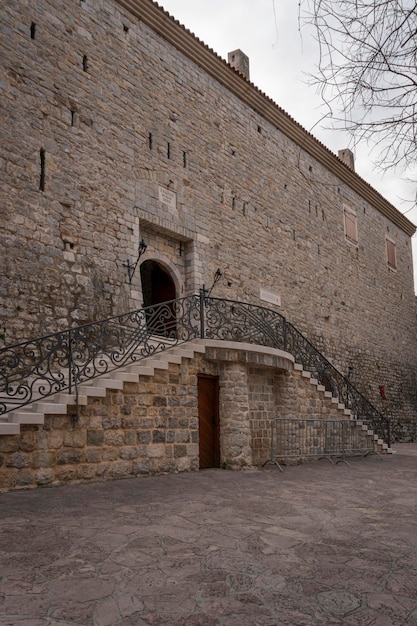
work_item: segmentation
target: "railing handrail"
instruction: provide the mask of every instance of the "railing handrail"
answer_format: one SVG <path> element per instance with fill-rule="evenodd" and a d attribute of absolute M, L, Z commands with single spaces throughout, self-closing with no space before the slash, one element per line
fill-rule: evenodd
<path fill-rule="evenodd" d="M 330 377 L 339 397 L 349 404 L 355 398 L 357 412 L 361 402 L 374 416 L 389 443 L 389 421 L 310 341 L 277 311 L 259 305 L 213 297 L 201 290 L 199 294 L 187 296 L 82 325 L 5 347 L 0 350 L 0 415 L 67 389 L 77 391 L 79 383 L 102 375 L 130 363 L 135 362 L 180 343 L 185 343 L 198 338 L 230 339 L 281 348 L 293 354 L 306 369 L 316 373 L 319 378 Z"/>
<path fill-rule="evenodd" d="M 343 374 L 322 354 L 314 344 L 313 344 L 292 324 L 286 320 L 286 324 L 294 329 L 294 331 L 298 333 L 307 344 L 318 353 L 324 362 L 339 375 L 343 378 L 346 384 L 366 402 L 372 404 L 351 382 L 347 376 Z M 383 417 L 385 417 L 376 407 L 372 407 Z"/>

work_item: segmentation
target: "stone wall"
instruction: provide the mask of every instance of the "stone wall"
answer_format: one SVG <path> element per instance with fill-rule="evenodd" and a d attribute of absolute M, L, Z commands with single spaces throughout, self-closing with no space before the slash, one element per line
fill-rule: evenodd
<path fill-rule="evenodd" d="M 0 251 L 2 258 L 0 337 L 5 344 L 134 309 L 143 304 L 139 270 L 129 285 L 124 262 L 136 259 L 139 240 L 145 236 L 148 247 L 141 260 L 155 259 L 172 274 L 178 297 L 195 291 L 204 284 L 210 286 L 218 266 L 224 272 L 214 295 L 260 303 L 276 308 L 298 327 L 345 373 L 353 366 L 353 379 L 370 399 L 381 406 L 379 386 L 385 387 L 387 402 L 380 407 L 397 419 L 416 415 L 416 328 L 410 235 L 327 168 L 209 74 L 113 0 L 86 0 L 71 3 L 42 0 L 31 6 L 6 0 L 2 9 L 3 35 L 0 52 L 3 81 L 2 150 L 0 172 L 4 200 L 0 208 Z M 357 213 L 358 242 L 355 246 L 345 237 L 344 212 L 347 206 Z M 397 270 L 387 268 L 386 236 L 396 243 Z"/>
<path fill-rule="evenodd" d="M 249 369 L 249 398 L 251 434 L 252 461 L 254 465 L 260 465 L 268 459 L 270 455 L 271 445 L 271 420 L 278 417 L 277 408 L 277 401 L 278 401 L 276 389 L 280 377 L 285 375 L 282 372 L 278 373 L 270 369 L 252 368 Z"/>
<path fill-rule="evenodd" d="M 334 420 L 348 419 L 343 410 L 339 408 L 337 402 L 326 394 L 324 387 L 320 386 L 306 373 L 301 370 L 291 368 L 284 371 L 266 370 L 256 368 L 250 370 L 249 392 L 251 411 L 250 415 L 252 440 L 251 444 L 253 464 L 259 466 L 271 457 L 271 420 L 276 418 L 291 420 Z M 340 440 L 337 444 L 341 444 Z"/>
<path fill-rule="evenodd" d="M 215 347 L 216 341 L 207 347 L 205 355 L 182 359 L 181 364 L 170 364 L 168 369 L 156 369 L 154 376 L 140 375 L 139 382 L 124 382 L 122 390 L 107 390 L 106 397 L 89 397 L 87 406 L 70 407 L 66 415 L 46 415 L 44 426 L 22 425 L 20 436 L 0 436 L 0 490 L 27 488 L 84 481 L 113 479 L 167 472 L 193 471 L 199 469 L 198 373 L 219 377 L 220 466 L 230 469 L 243 469 L 261 465 L 271 457 L 271 420 L 280 417 L 302 420 L 345 419 L 344 413 L 307 374 L 293 367 L 290 355 L 268 348 L 258 350 L 252 346 L 231 347 L 230 343 Z"/>
<path fill-rule="evenodd" d="M 75 406 L 69 415 L 46 416 L 44 426 L 22 426 L 21 436 L 0 437 L 0 488 L 25 487 L 88 480 L 95 480 L 167 472 L 194 470 L 199 468 L 198 451 L 197 372 L 198 361 L 184 360 L 181 366 L 172 363 L 167 371 L 159 370 L 152 376 L 141 376 L 139 383 L 124 382 L 123 391 L 108 391 L 105 398 L 90 399 L 87 406 L 79 406 L 79 417 L 73 422 Z"/>

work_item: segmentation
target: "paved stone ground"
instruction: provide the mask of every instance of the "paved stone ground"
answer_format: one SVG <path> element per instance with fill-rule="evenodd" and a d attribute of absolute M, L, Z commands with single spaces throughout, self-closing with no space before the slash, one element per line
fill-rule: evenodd
<path fill-rule="evenodd" d="M 257 471 L 238 472 L 210 470 L 192 474 L 170 475 L 0 494 L 0 626 L 302 626 L 336 624 L 355 626 L 417 625 L 417 444 L 396 446 L 397 454 L 381 462 L 377 458 L 355 459 L 351 468 L 322 461 L 288 468 L 283 475 L 275 468 Z"/>

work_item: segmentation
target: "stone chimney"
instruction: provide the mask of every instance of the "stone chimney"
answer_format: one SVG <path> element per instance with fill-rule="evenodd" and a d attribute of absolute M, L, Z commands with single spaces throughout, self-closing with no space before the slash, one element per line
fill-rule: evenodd
<path fill-rule="evenodd" d="M 338 155 L 339 159 L 345 163 L 348 167 L 354 171 L 355 171 L 355 165 L 353 152 L 349 149 L 338 150 Z"/>
<path fill-rule="evenodd" d="M 249 68 L 249 57 L 243 53 L 240 49 L 236 50 L 228 53 L 228 63 L 244 76 L 248 81 L 250 77 Z"/>

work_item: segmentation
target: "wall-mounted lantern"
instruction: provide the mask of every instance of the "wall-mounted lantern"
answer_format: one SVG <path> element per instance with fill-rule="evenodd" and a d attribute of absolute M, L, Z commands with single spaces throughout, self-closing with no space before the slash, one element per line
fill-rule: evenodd
<path fill-rule="evenodd" d="M 222 276 L 223 274 L 219 267 L 214 274 L 213 282 L 209 290 L 206 289 L 204 284 L 202 290 L 204 297 L 209 297 L 213 289 Z"/>
<path fill-rule="evenodd" d="M 131 264 L 129 258 L 126 263 L 123 263 L 123 267 L 126 267 L 128 272 L 129 284 L 131 284 L 132 280 L 134 274 L 138 264 L 141 257 L 145 252 L 147 248 L 147 244 L 145 242 L 143 238 L 141 239 L 138 249 L 138 255 L 136 260 L 135 263 Z"/>

